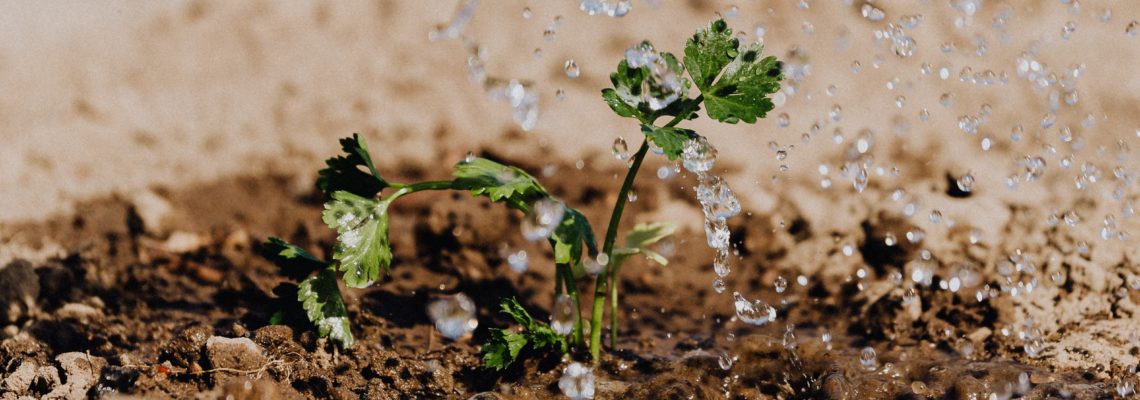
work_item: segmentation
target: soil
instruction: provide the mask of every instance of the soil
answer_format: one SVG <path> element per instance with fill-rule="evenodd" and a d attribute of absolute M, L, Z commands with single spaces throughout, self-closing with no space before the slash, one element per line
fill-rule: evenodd
<path fill-rule="evenodd" d="M 391 232 L 395 258 L 391 275 L 367 289 L 345 291 L 357 346 L 343 351 L 315 335 L 305 322 L 269 325 L 284 277 L 259 254 L 259 242 L 276 235 L 326 256 L 335 238 L 319 219 L 323 199 L 313 188 L 314 171 L 337 150 L 336 139 L 361 131 L 386 177 L 401 181 L 446 178 L 438 163 L 461 159 L 467 151 L 523 166 L 601 230 L 614 203 L 624 164 L 600 152 L 621 135 L 633 146 L 641 136 L 630 121 L 615 117 L 597 97 L 627 46 L 646 38 L 675 54 L 694 29 L 729 11 L 730 2 L 636 2 L 635 11 L 621 20 L 583 15 L 574 2 L 484 1 L 465 33 L 484 46 L 488 75 L 535 82 L 543 107 L 534 132 L 519 132 L 508 105 L 490 100 L 467 76 L 465 41 L 428 42 L 427 31 L 450 16 L 452 3 L 402 1 L 286 3 L 199 0 L 110 6 L 44 1 L 13 6 L 0 21 L 0 191 L 0 398 L 555 398 L 566 359 L 532 356 L 500 373 L 483 369 L 478 351 L 491 329 L 511 326 L 495 305 L 513 295 L 540 320 L 548 317 L 554 284 L 549 248 L 524 241 L 517 228 L 520 215 L 463 193 L 417 193 L 394 204 Z M 933 398 L 937 399 L 1110 398 L 1137 382 L 1140 359 L 1140 252 L 1134 243 L 1137 164 L 1134 160 L 1140 80 L 1130 78 L 1140 58 L 1127 31 L 1140 10 L 1121 1 L 981 2 L 975 15 L 938 2 L 813 1 L 738 2 L 740 15 L 728 21 L 746 36 L 765 30 L 766 53 L 779 56 L 800 79 L 786 82 L 784 103 L 756 125 L 691 121 L 721 152 L 715 171 L 733 185 L 746 213 L 730 220 L 735 254 L 724 294 L 713 291 L 712 251 L 707 248 L 690 175 L 659 181 L 660 156 L 648 159 L 623 222 L 677 221 L 668 267 L 634 259 L 622 269 L 621 337 L 594 367 L 599 398 Z M 423 308 L 433 298 L 461 291 L 477 303 L 479 328 L 455 342 L 439 336 Z M 898 58 L 880 34 L 887 24 L 919 13 L 916 55 Z M 735 318 L 733 291 L 777 307 L 777 321 L 757 328 Z M 867 142 L 870 180 L 864 192 L 854 190 L 848 165 L 860 140 Z M 507 253 L 526 250 L 530 268 L 520 273 L 507 266 Z M 1029 78 L 1015 69 L 1026 55 L 1040 65 L 1043 77 Z M 1027 174 L 1025 160 L 1044 159 L 1037 181 L 1006 179 Z M 860 13 L 870 3 L 888 16 L 873 22 Z M 568 78 L 562 64 L 573 57 L 582 75 Z M 956 184 L 969 171 L 977 182 L 969 192 Z M 562 22 L 553 41 L 543 33 L 558 16 Z M 1070 39 L 1056 37 L 1070 20 L 1078 27 Z M 977 133 L 961 132 L 971 116 L 980 118 Z M 1045 129 L 1042 116 L 1052 110 L 1056 125 Z M 978 83 L 991 71 L 1001 83 Z M 774 290 L 781 277 L 791 283 L 784 292 Z M 579 348 L 567 358 L 586 360 Z"/>
<path fill-rule="evenodd" d="M 2 389 L 3 397 L 60 395 L 65 382 L 86 382 L 80 389 L 89 397 L 267 398 L 556 398 L 562 363 L 556 358 L 530 357 L 500 373 L 483 368 L 478 351 L 490 327 L 508 327 L 508 319 L 493 313 L 500 298 L 515 296 L 540 319 L 552 303 L 552 277 L 549 250 L 524 241 L 516 229 L 520 214 L 463 193 L 421 193 L 394 203 L 391 234 L 395 257 L 393 273 L 369 289 L 346 291 L 358 345 L 344 352 L 316 336 L 306 323 L 271 325 L 268 318 L 277 309 L 273 288 L 285 279 L 257 251 L 260 240 L 278 234 L 321 255 L 335 238 L 320 222 L 321 199 L 306 177 L 249 176 L 179 190 L 155 189 L 149 201 L 107 198 L 82 204 L 79 216 L 20 226 L 5 240 L 33 250 L 54 242 L 62 252 L 32 263 L 17 258 L 1 270 L 0 283 L 22 288 L 31 301 L 19 302 L 0 343 L 0 377 L 14 377 L 27 365 L 41 366 L 26 386 L 12 384 Z M 1107 378 L 1135 367 L 1114 361 L 1091 369 L 1077 369 L 1027 356 L 1021 340 L 997 330 L 1015 326 L 1010 301 L 970 301 L 969 296 L 918 286 L 917 301 L 905 302 L 902 287 L 888 280 L 858 279 L 851 269 L 882 277 L 913 255 L 913 245 L 882 246 L 878 240 L 862 240 L 857 248 L 865 264 L 840 257 L 842 241 L 900 229 L 900 219 L 870 217 L 858 233 L 821 233 L 802 217 L 785 224 L 771 224 L 753 214 L 732 223 L 738 257 L 729 287 L 770 302 L 780 310 L 777 322 L 758 328 L 737 322 L 732 313 L 732 296 L 713 292 L 711 258 L 700 231 L 688 227 L 677 234 L 669 267 L 636 260 L 622 270 L 623 324 L 617 351 L 607 351 L 596 367 L 598 398 L 960 398 L 1006 392 L 1033 398 L 1111 398 L 1115 384 Z M 536 165 L 525 160 L 505 158 L 544 178 L 551 192 L 583 210 L 591 220 L 600 222 L 617 189 L 613 183 L 588 179 L 622 172 L 563 164 Z M 431 298 L 457 292 L 467 293 L 479 306 L 479 326 L 470 337 L 454 341 L 439 337 L 423 308 Z M 628 226 L 675 206 L 696 207 L 683 174 L 664 186 L 645 176 L 624 223 Z M 800 268 L 807 281 L 776 294 L 772 283 L 788 264 L 807 265 L 829 263 L 821 269 Z M 526 249 L 531 264 L 524 273 L 513 272 L 506 262 L 504 249 Z M 436 173 L 426 167 L 403 167 L 397 180 L 432 179 Z M 90 362 L 85 381 L 61 361 L 76 353 Z M 155 221 L 143 216 L 156 200 L 168 210 Z M 872 370 L 861 363 L 860 353 L 868 346 L 877 352 Z M 793 207 L 782 199 L 778 209 Z"/>

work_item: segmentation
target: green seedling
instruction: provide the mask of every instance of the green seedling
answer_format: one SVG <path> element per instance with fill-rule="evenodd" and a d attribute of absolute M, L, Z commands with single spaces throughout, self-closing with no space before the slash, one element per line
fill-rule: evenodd
<path fill-rule="evenodd" d="M 639 53 L 620 62 L 611 77 L 612 87 L 602 91 L 603 99 L 618 116 L 635 119 L 645 139 L 630 160 L 629 168 L 618 194 L 601 247 L 597 246 L 594 232 L 584 215 L 550 195 L 534 178 L 521 169 L 471 155 L 454 165 L 453 179 L 400 184 L 383 178 L 374 164 L 364 139 L 358 135 L 340 140 L 344 154 L 328 160 L 316 184 L 327 197 L 322 220 L 339 235 L 330 260 L 325 260 L 274 237 L 264 245 L 265 253 L 281 267 L 284 274 L 299 281 L 296 292 L 306 318 L 317 327 L 319 333 L 347 348 L 353 344 L 350 322 L 337 281 L 338 276 L 349 289 L 367 287 L 389 271 L 393 259 L 388 238 L 389 205 L 401 197 L 424 190 L 465 190 L 524 213 L 523 235 L 532 240 L 545 238 L 552 246 L 555 266 L 555 294 L 570 297 L 574 316 L 573 328 L 564 337 L 547 324 L 535 321 L 513 300 L 503 301 L 503 310 L 522 326 L 522 333 L 493 329 L 490 342 L 484 346 L 484 360 L 489 367 L 501 369 L 512 363 L 525 346 L 541 351 L 567 352 L 570 345 L 585 345 L 584 320 L 579 309 L 578 280 L 591 272 L 596 275 L 588 345 L 592 359 L 600 357 L 605 298 L 611 298 L 611 347 L 615 346 L 618 329 L 618 274 L 623 263 L 637 254 L 664 265 L 668 261 L 650 246 L 675 230 L 672 224 L 642 224 L 627 233 L 627 246 L 614 248 L 620 222 L 631 189 L 649 148 L 673 161 L 681 160 L 689 170 L 702 174 L 715 162 L 715 152 L 702 135 L 676 125 L 696 118 L 703 104 L 707 116 L 722 123 L 754 123 L 774 107 L 768 96 L 777 91 L 782 74 L 775 57 L 761 57 L 762 43 L 742 44 L 724 20 L 718 20 L 697 31 L 685 44 L 683 60 L 667 52 L 656 53 L 648 41 L 634 47 Z M 695 88 L 700 94 L 690 98 L 689 91 Z"/>

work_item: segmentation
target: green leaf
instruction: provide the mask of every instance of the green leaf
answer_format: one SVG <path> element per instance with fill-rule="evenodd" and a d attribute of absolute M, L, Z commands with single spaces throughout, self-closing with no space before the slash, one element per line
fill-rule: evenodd
<path fill-rule="evenodd" d="M 652 223 L 642 223 L 637 225 L 626 234 L 626 247 L 639 249 L 647 247 L 674 233 L 676 229 L 676 224 L 672 222 L 656 222 Z"/>
<path fill-rule="evenodd" d="M 511 208 L 527 211 L 530 203 L 541 198 L 546 197 L 547 193 L 534 177 L 517 167 L 504 165 L 484 158 L 475 158 L 469 161 L 461 161 L 455 165 L 453 188 L 469 190 L 475 196 L 483 195 L 488 197 L 493 201 L 505 201 Z"/>
<path fill-rule="evenodd" d="M 316 184 L 319 189 L 328 196 L 337 191 L 347 191 L 363 197 L 372 197 L 388 186 L 388 182 L 380 176 L 367 149 L 367 144 L 364 138 L 358 134 L 354 134 L 353 137 L 340 139 L 342 149 L 345 155 L 332 158 L 326 160 L 327 167 L 319 171 L 319 177 Z M 367 171 L 360 170 L 363 166 Z"/>
<path fill-rule="evenodd" d="M 634 118 L 643 123 L 648 123 L 662 116 L 675 116 L 687 111 L 689 113 L 683 119 L 693 119 L 697 117 L 696 112 L 699 108 L 696 100 L 685 98 L 683 92 L 681 97 L 661 110 L 653 110 L 641 96 L 646 87 L 645 83 L 651 74 L 650 67 L 644 66 L 637 68 L 630 68 L 626 60 L 621 60 L 618 65 L 617 70 L 609 76 L 613 87 L 602 90 L 602 97 L 614 112 L 620 116 Z M 684 88 L 691 86 L 689 80 L 683 77 L 684 67 L 672 53 L 664 52 L 659 54 L 668 67 L 676 72 Z"/>
<path fill-rule="evenodd" d="M 684 62 L 694 82 L 703 94 L 707 114 L 712 118 L 724 123 L 736 123 L 740 121 L 753 124 L 758 118 L 763 118 L 774 106 L 768 96 L 779 90 L 782 77 L 781 67 L 775 57 L 761 58 L 763 43 L 756 43 L 741 47 L 738 39 L 734 38 L 731 30 L 723 20 L 713 21 L 706 29 L 699 30 L 686 44 Z"/>
<path fill-rule="evenodd" d="M 482 346 L 483 359 L 486 367 L 498 370 L 502 370 L 506 368 L 515 361 L 523 348 L 527 343 L 527 339 L 525 335 L 508 331 L 503 329 L 489 328 L 490 337 L 487 343 Z"/>
<path fill-rule="evenodd" d="M 514 297 L 502 299 L 500 303 L 501 312 L 508 315 L 517 323 L 521 325 L 526 329 L 529 330 L 534 328 L 536 322 Z"/>
<path fill-rule="evenodd" d="M 664 128 L 646 125 L 642 125 L 642 133 L 644 134 L 659 147 L 663 150 L 665 156 L 670 160 L 676 160 L 682 153 L 686 141 L 698 137 L 696 133 L 691 130 L 672 127 Z"/>
<path fill-rule="evenodd" d="M 561 223 L 552 234 L 550 238 L 554 248 L 555 263 L 562 264 L 576 264 L 582 255 L 583 243 L 590 253 L 597 253 L 596 239 L 591 226 L 585 216 L 579 211 L 573 208 L 567 207 Z"/>
<path fill-rule="evenodd" d="M 338 233 L 338 242 L 334 250 L 334 257 L 339 263 L 339 269 L 344 272 L 343 278 L 347 286 L 356 288 L 367 287 L 379 278 L 381 270 L 387 272 L 390 266 L 392 256 L 388 236 L 388 218 L 387 209 L 388 203 L 365 198 L 346 191 L 337 191 L 332 194 L 332 200 L 326 203 L 322 216 L 324 222 Z"/>
<path fill-rule="evenodd" d="M 690 75 L 693 79 L 693 83 L 704 92 L 709 88 L 720 73 L 738 54 L 739 40 L 734 37 L 732 31 L 723 19 L 719 19 L 710 23 L 706 28 L 699 30 L 687 41 L 684 51 L 685 55 L 684 64 Z"/>
<path fill-rule="evenodd" d="M 302 248 L 275 237 L 270 237 L 262 246 L 261 251 L 263 256 L 267 258 L 281 269 L 281 273 L 295 280 L 300 280 L 328 266 L 331 262 L 317 258 Z"/>
<path fill-rule="evenodd" d="M 482 347 L 484 363 L 486 367 L 501 370 L 506 368 L 517 359 L 522 349 L 529 344 L 532 349 L 537 351 L 550 350 L 563 354 L 568 351 L 569 345 L 565 337 L 557 334 L 548 324 L 534 320 L 514 297 L 502 299 L 500 303 L 501 311 L 509 316 L 525 330 L 521 333 L 517 333 L 507 330 L 490 328 L 491 337 Z"/>
<path fill-rule="evenodd" d="M 319 274 L 303 281 L 299 284 L 298 298 L 310 321 L 316 326 L 321 337 L 327 337 L 340 344 L 342 348 L 346 349 L 352 346 L 354 341 L 351 331 L 347 312 L 337 282 L 336 271 L 331 267 L 325 269 Z"/>

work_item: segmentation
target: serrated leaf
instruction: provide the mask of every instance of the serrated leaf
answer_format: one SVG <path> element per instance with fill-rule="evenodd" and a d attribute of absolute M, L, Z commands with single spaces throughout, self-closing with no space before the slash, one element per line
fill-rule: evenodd
<path fill-rule="evenodd" d="M 738 54 L 739 40 L 734 37 L 732 31 L 722 18 L 712 22 L 705 28 L 699 30 L 687 41 L 684 51 L 685 55 L 684 64 L 695 85 L 703 92 L 710 88 L 718 75 Z"/>
<path fill-rule="evenodd" d="M 372 197 L 389 185 L 387 181 L 381 177 L 376 168 L 367 149 L 367 144 L 364 138 L 358 134 L 354 134 L 353 137 L 340 139 L 343 155 L 326 160 L 327 167 L 319 171 L 319 177 L 316 184 L 319 189 L 328 196 L 337 191 L 347 191 L 363 197 Z M 365 167 L 367 171 L 360 170 Z"/>
<path fill-rule="evenodd" d="M 741 49 L 740 55 L 729 64 L 709 92 L 713 96 L 705 95 L 706 112 L 710 117 L 722 122 L 733 123 L 739 120 L 748 123 L 754 123 L 758 118 L 762 118 L 775 107 L 769 96 L 779 90 L 782 77 L 779 64 L 774 56 L 759 58 L 763 48 L 762 43 L 755 43 Z"/>
<path fill-rule="evenodd" d="M 578 210 L 567 207 L 561 223 L 552 234 L 550 239 L 554 248 L 555 263 L 562 264 L 574 264 L 578 262 L 582 254 L 583 246 L 592 253 L 597 253 L 596 239 L 591 226 L 585 216 Z"/>
<path fill-rule="evenodd" d="M 390 266 L 392 256 L 388 236 L 388 224 L 387 203 L 361 197 L 346 191 L 337 191 L 332 194 L 332 200 L 326 203 L 322 218 L 326 225 L 338 232 L 338 242 L 334 250 L 334 259 L 339 262 L 339 269 L 344 272 L 343 278 L 347 286 L 356 288 L 367 287 L 379 278 L 381 271 L 387 272 Z"/>
<path fill-rule="evenodd" d="M 659 55 L 667 67 L 675 71 L 684 89 L 679 98 L 661 110 L 653 110 L 642 96 L 645 87 L 644 83 L 651 76 L 651 69 L 647 66 L 636 68 L 630 68 L 626 60 L 620 61 L 616 71 L 610 75 L 610 79 L 613 87 L 602 90 L 602 97 L 614 112 L 620 116 L 634 118 L 643 123 L 649 123 L 662 116 L 676 116 L 682 113 L 688 113 L 683 119 L 693 119 L 697 117 L 696 111 L 700 109 L 696 101 L 685 97 L 684 93 L 691 85 L 688 79 L 683 77 L 684 67 L 672 53 L 664 52 Z"/>
<path fill-rule="evenodd" d="M 298 298 L 309 319 L 317 328 L 320 337 L 327 337 L 336 342 L 346 349 L 352 346 L 354 341 L 351 331 L 347 312 L 337 282 L 336 271 L 331 267 L 325 269 L 317 275 L 302 281 L 299 286 Z"/>
<path fill-rule="evenodd" d="M 608 89 L 603 89 L 602 94 L 603 99 L 616 114 L 622 117 L 640 118 L 640 113 L 635 105 L 631 105 L 622 98 L 615 89 L 607 88 Z"/>
<path fill-rule="evenodd" d="M 484 158 L 475 158 L 470 161 L 461 161 L 455 165 L 453 188 L 469 190 L 475 196 L 485 195 L 493 201 L 505 201 L 510 207 L 525 211 L 529 209 L 529 204 L 547 195 L 545 190 L 534 177 L 517 167 L 504 165 Z"/>
<path fill-rule="evenodd" d="M 699 136 L 692 130 L 671 127 L 665 128 L 646 125 L 642 125 L 642 133 L 644 134 L 659 147 L 663 150 L 665 156 L 670 160 L 675 160 L 682 154 L 685 142 Z"/>
<path fill-rule="evenodd" d="M 724 123 L 736 123 L 742 121 L 752 124 L 773 108 L 773 102 L 767 97 L 779 90 L 779 82 L 782 78 L 779 62 L 773 57 L 761 58 L 763 43 L 756 43 L 742 47 L 723 20 L 716 20 L 704 29 L 700 30 L 687 42 L 685 50 L 686 57 L 684 62 L 694 82 L 704 97 L 706 112 L 710 117 Z"/>
<path fill-rule="evenodd" d="M 631 231 L 627 233 L 625 247 L 616 249 L 613 252 L 612 262 L 619 266 L 630 257 L 637 254 L 642 254 L 649 259 L 662 265 L 668 265 L 668 260 L 659 253 L 649 248 L 652 245 L 656 243 L 665 237 L 672 234 L 676 229 L 676 225 L 671 222 L 657 222 L 646 224 L 644 223 L 636 225 Z"/>
<path fill-rule="evenodd" d="M 331 262 L 317 258 L 302 248 L 275 237 L 270 237 L 263 244 L 261 249 L 262 255 L 279 267 L 282 274 L 294 280 L 300 280 L 328 266 Z"/>
<path fill-rule="evenodd" d="M 502 370 L 506 368 L 516 360 L 520 352 L 527 345 L 527 338 L 522 334 L 516 333 L 501 329 L 492 328 L 489 330 L 490 338 L 482 347 L 483 358 L 485 366 L 496 370 Z"/>
<path fill-rule="evenodd" d="M 501 312 L 508 315 L 517 323 L 521 325 L 526 329 L 532 329 L 536 322 L 514 297 L 502 299 L 500 303 Z"/>

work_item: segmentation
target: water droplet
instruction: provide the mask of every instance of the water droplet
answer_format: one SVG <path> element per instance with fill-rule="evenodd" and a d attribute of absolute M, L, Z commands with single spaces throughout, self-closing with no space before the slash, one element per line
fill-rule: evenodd
<path fill-rule="evenodd" d="M 558 335 L 566 335 L 570 333 L 574 326 L 576 305 L 571 297 L 565 294 L 560 294 L 557 297 L 553 306 L 551 317 L 551 327 Z"/>
<path fill-rule="evenodd" d="M 860 353 L 859 359 L 862 366 L 869 371 L 873 371 L 878 368 L 878 363 L 876 351 L 871 347 L 864 347 Z"/>
<path fill-rule="evenodd" d="M 956 185 L 959 190 L 963 192 L 968 193 L 972 192 L 975 182 L 974 178 L 972 173 L 968 173 L 956 179 Z"/>
<path fill-rule="evenodd" d="M 564 89 L 560 88 L 558 88 L 555 93 L 555 97 L 557 101 L 562 101 L 566 98 Z"/>
<path fill-rule="evenodd" d="M 783 337 L 782 342 L 785 349 L 790 350 L 794 350 L 797 348 L 798 344 L 796 336 L 794 332 L 794 325 L 788 325 Z"/>
<path fill-rule="evenodd" d="M 1064 40 L 1068 40 L 1075 31 L 1076 29 L 1076 23 L 1072 21 L 1068 21 L 1063 25 L 1061 33 L 1061 38 Z"/>
<path fill-rule="evenodd" d="M 857 74 L 861 71 L 861 63 L 857 60 L 852 62 L 851 67 L 852 73 Z"/>
<path fill-rule="evenodd" d="M 777 126 L 780 128 L 785 128 L 789 126 L 790 124 L 790 118 L 788 114 L 786 113 L 782 113 L 778 115 L 777 120 Z"/>
<path fill-rule="evenodd" d="M 1024 344 L 1023 348 L 1027 356 L 1034 358 L 1038 357 L 1043 350 L 1045 345 L 1044 340 L 1038 337 L 1032 337 Z"/>
<path fill-rule="evenodd" d="M 1132 20 L 1126 27 L 1125 32 L 1128 36 L 1135 37 L 1140 33 L 1140 21 Z"/>
<path fill-rule="evenodd" d="M 864 3 L 861 8 L 861 15 L 868 20 L 874 22 L 882 21 L 885 17 L 884 11 L 868 3 Z"/>
<path fill-rule="evenodd" d="M 834 121 L 839 122 L 842 118 L 842 109 L 840 105 L 836 104 L 832 106 L 832 107 L 829 113 L 829 117 Z"/>
<path fill-rule="evenodd" d="M 644 41 L 636 45 L 632 46 L 625 51 L 625 58 L 629 67 L 632 68 L 639 68 L 643 66 L 649 65 L 658 59 L 659 57 L 652 44 L 648 41 Z"/>
<path fill-rule="evenodd" d="M 721 369 L 726 371 L 731 369 L 734 363 L 734 357 L 728 353 L 724 351 L 719 351 L 718 358 L 718 363 Z"/>
<path fill-rule="evenodd" d="M 564 70 L 567 76 L 572 79 L 577 78 L 580 74 L 580 70 L 578 65 L 574 59 L 568 59 L 564 65 Z"/>
<path fill-rule="evenodd" d="M 718 153 L 716 149 L 703 136 L 696 139 L 689 139 L 683 147 L 682 151 L 683 167 L 691 172 L 699 174 L 705 173 L 711 169 L 715 163 Z"/>
<path fill-rule="evenodd" d="M 774 286 L 777 293 L 781 293 L 785 292 L 788 286 L 788 280 L 782 276 L 778 276 L 774 282 Z"/>
<path fill-rule="evenodd" d="M 763 301 L 758 299 L 752 302 L 748 301 L 738 292 L 734 292 L 733 295 L 735 300 L 736 316 L 743 322 L 750 324 L 759 326 L 764 325 L 775 320 L 776 316 L 776 310 Z"/>
<path fill-rule="evenodd" d="M 716 293 L 723 293 L 726 289 L 726 284 L 723 279 L 718 278 L 713 281 L 713 288 Z"/>
<path fill-rule="evenodd" d="M 714 272 L 719 278 L 723 278 L 731 273 L 731 269 L 728 263 L 728 252 L 727 247 L 722 249 L 717 249 L 715 254 L 713 264 L 714 268 Z"/>
<path fill-rule="evenodd" d="M 454 340 L 469 334 L 479 325 L 475 317 L 476 307 L 473 301 L 466 295 L 462 293 L 457 294 L 440 298 L 430 303 L 427 308 L 427 313 L 434 323 L 436 328 L 444 337 Z"/>
<path fill-rule="evenodd" d="M 728 183 L 722 177 L 713 177 L 706 182 L 702 182 L 697 186 L 696 191 L 698 200 L 701 204 L 707 219 L 712 220 L 722 220 L 730 218 L 737 215 L 741 212 L 741 205 Z"/>
<path fill-rule="evenodd" d="M 525 272 L 528 268 L 529 264 L 527 251 L 523 250 L 519 250 L 519 251 L 508 254 L 507 261 L 511 269 L 517 273 Z"/>
<path fill-rule="evenodd" d="M 614 156 L 617 160 L 626 160 L 630 158 L 629 148 L 627 142 L 621 137 L 617 137 L 614 141 L 612 148 L 612 152 Z"/>
<path fill-rule="evenodd" d="M 530 212 L 524 217 L 520 225 L 524 238 L 529 241 L 536 241 L 548 238 L 562 221 L 565 211 L 565 207 L 562 202 L 552 198 L 545 198 L 537 201 L 532 204 Z"/>
<path fill-rule="evenodd" d="M 559 378 L 558 386 L 563 394 L 573 400 L 578 400 L 593 399 L 595 395 L 595 378 L 592 369 L 578 362 L 572 362 L 563 371 L 563 375 Z"/>
<path fill-rule="evenodd" d="M 533 16 L 533 12 L 532 11 L 529 7 L 524 7 L 523 11 L 522 12 L 522 17 L 525 19 L 529 19 Z"/>

